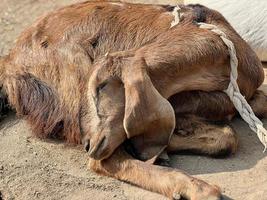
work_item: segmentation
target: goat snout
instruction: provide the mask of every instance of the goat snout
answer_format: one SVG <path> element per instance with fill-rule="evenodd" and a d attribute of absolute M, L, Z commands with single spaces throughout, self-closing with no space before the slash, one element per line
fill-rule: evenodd
<path fill-rule="evenodd" d="M 91 144 L 89 146 L 89 150 L 88 152 L 90 157 L 97 160 L 101 160 L 101 159 L 105 158 L 105 157 L 108 153 L 110 151 L 108 147 L 109 147 L 107 138 L 104 136 L 99 139 L 100 140 L 94 141 L 90 141 Z"/>
<path fill-rule="evenodd" d="M 84 148 L 86 151 L 87 153 L 89 151 L 90 147 L 90 141 L 88 139 L 84 141 Z"/>

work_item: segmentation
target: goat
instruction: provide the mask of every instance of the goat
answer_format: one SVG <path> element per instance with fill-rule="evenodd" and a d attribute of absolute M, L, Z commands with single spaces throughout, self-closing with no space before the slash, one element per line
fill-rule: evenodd
<path fill-rule="evenodd" d="M 198 28 L 195 22 L 204 22 L 214 24 L 224 31 L 236 46 L 239 63 L 239 74 L 238 83 L 241 91 L 248 101 L 256 114 L 264 116 L 266 112 L 266 96 L 257 89 L 262 83 L 264 77 L 261 63 L 254 52 L 219 13 L 199 5 L 182 6 L 183 17 L 178 25 L 170 29 L 173 7 L 169 6 L 133 4 L 117 2 L 96 1 L 80 3 L 65 7 L 41 17 L 31 26 L 22 33 L 11 52 L 0 60 L 0 82 L 11 105 L 31 126 L 34 134 L 41 138 L 59 138 L 71 143 L 83 143 L 89 155 L 89 168 L 97 173 L 113 177 L 172 198 L 177 195 L 193 200 L 220 199 L 221 195 L 219 188 L 178 170 L 152 165 L 170 153 L 187 150 L 214 156 L 223 155 L 236 152 L 237 140 L 232 129 L 225 124 L 222 128 L 207 121 L 229 120 L 237 113 L 228 97 L 222 91 L 228 86 L 230 69 L 227 49 L 218 36 L 209 31 Z"/>

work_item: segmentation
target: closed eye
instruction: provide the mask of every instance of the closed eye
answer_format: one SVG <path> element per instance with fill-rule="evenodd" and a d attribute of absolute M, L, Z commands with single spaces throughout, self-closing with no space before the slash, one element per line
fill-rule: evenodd
<path fill-rule="evenodd" d="M 99 118 L 101 118 L 104 116 L 100 114 L 99 111 L 99 101 L 100 103 L 99 99 L 99 95 L 102 89 L 107 85 L 108 81 L 105 81 L 103 82 L 99 85 L 98 86 L 96 89 L 96 96 L 94 98 L 95 105 L 96 107 L 96 111 Z"/>
<path fill-rule="evenodd" d="M 107 85 L 108 81 L 105 81 L 103 82 L 98 86 L 96 90 L 97 96 L 98 96 L 101 90 Z"/>

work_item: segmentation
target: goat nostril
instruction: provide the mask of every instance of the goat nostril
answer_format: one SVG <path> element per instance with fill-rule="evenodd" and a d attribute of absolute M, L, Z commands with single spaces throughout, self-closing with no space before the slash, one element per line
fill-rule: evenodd
<path fill-rule="evenodd" d="M 88 152 L 90 148 L 90 144 L 89 140 L 86 140 L 84 144 L 84 149 L 85 147 L 86 152 Z"/>

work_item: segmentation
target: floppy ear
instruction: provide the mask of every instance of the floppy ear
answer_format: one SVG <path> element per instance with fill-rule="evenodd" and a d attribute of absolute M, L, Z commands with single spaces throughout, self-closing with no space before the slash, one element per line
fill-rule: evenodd
<path fill-rule="evenodd" d="M 123 124 L 128 138 L 132 138 L 133 146 L 139 155 L 140 159 L 147 160 L 159 154 L 167 145 L 175 127 L 175 116 L 173 108 L 167 100 L 161 96 L 161 95 L 154 86 L 146 70 L 146 64 L 144 59 L 137 60 L 128 68 L 124 69 L 123 75 L 123 79 L 125 90 L 125 112 Z"/>

